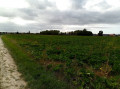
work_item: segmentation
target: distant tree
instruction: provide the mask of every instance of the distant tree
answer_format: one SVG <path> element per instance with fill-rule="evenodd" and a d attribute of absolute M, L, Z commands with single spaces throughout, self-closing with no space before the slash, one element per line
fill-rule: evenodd
<path fill-rule="evenodd" d="M 103 31 L 99 31 L 98 36 L 103 36 Z"/>
<path fill-rule="evenodd" d="M 28 34 L 30 34 L 30 31 L 28 31 Z"/>
<path fill-rule="evenodd" d="M 66 32 L 60 32 L 60 35 L 66 35 Z"/>
<path fill-rule="evenodd" d="M 16 33 L 17 34 L 19 34 L 18 30 Z"/>
<path fill-rule="evenodd" d="M 88 30 L 84 28 L 83 31 L 86 32 Z"/>
<path fill-rule="evenodd" d="M 74 31 L 70 31 L 72 32 L 68 32 L 68 35 L 75 35 Z"/>
<path fill-rule="evenodd" d="M 41 35 L 59 35 L 59 32 L 61 31 L 57 30 L 48 30 L 40 32 Z"/>
<path fill-rule="evenodd" d="M 85 36 L 92 36 L 94 34 L 90 31 L 87 31 L 87 29 L 82 29 L 84 30 L 78 30 L 74 31 L 74 35 L 78 35 Z"/>
<path fill-rule="evenodd" d="M 41 31 L 40 34 L 43 35 L 74 35 L 87 36 L 93 36 L 93 33 L 91 31 L 87 31 L 87 29 L 82 29 L 84 30 L 79 30 L 68 32 L 61 32 L 58 30 L 51 30 Z"/>

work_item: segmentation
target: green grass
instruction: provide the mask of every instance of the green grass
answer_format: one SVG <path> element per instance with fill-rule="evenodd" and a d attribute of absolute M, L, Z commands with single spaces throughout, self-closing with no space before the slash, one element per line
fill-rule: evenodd
<path fill-rule="evenodd" d="M 101 37 L 93 36 L 89 37 L 85 36 L 54 36 L 32 35 L 28 35 L 21 34 L 17 35 L 3 35 L 2 38 L 6 46 L 9 50 L 15 61 L 18 66 L 19 71 L 23 74 L 24 79 L 28 82 L 28 86 L 32 89 L 68 89 L 72 88 L 79 89 L 119 89 L 120 85 L 120 75 L 119 77 L 120 71 L 120 38 L 118 37 Z"/>

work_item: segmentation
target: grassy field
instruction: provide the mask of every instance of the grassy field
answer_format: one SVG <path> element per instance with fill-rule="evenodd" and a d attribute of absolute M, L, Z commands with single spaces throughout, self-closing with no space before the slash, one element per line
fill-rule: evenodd
<path fill-rule="evenodd" d="M 89 37 L 85 36 L 51 36 L 33 35 L 27 34 L 29 35 L 23 35 L 19 34 L 17 35 L 3 35 L 2 38 L 6 46 L 9 50 L 15 61 L 18 66 L 19 71 L 23 74 L 24 79 L 28 82 L 28 86 L 32 89 L 74 89 L 120 89 L 120 37 L 101 37 L 93 36 Z"/>

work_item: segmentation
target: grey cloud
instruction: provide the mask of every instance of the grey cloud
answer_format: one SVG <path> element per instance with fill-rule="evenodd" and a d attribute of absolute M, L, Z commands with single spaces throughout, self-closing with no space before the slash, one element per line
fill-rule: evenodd
<path fill-rule="evenodd" d="M 5 9 L 1 8 L 0 9 L 0 16 L 7 17 L 10 19 L 12 19 L 16 17 L 25 17 L 26 15 L 26 18 L 30 16 L 26 13 L 25 13 L 19 9 L 7 9 L 3 8 Z"/>
<path fill-rule="evenodd" d="M 34 24 L 22 25 L 18 25 L 14 23 L 10 22 L 6 22 L 8 23 L 0 23 L 0 32 L 18 32 L 16 31 L 21 32 L 26 32 L 31 31 L 33 33 L 39 32 L 38 33 L 43 30 L 47 30 L 51 29 L 55 30 L 59 30 L 63 29 L 63 26 L 57 25 L 49 25 L 45 24 L 47 25 L 43 24 Z"/>
<path fill-rule="evenodd" d="M 107 3 L 105 0 L 103 1 L 98 4 L 96 4 L 96 6 L 101 7 L 103 9 L 108 9 L 112 7 L 108 4 Z"/>
<path fill-rule="evenodd" d="M 41 23 L 42 24 L 43 24 L 42 21 L 46 24 L 61 25 L 76 25 L 93 24 L 100 24 L 98 23 L 112 24 L 119 23 L 120 21 L 119 17 L 120 15 L 119 10 L 115 11 L 108 11 L 103 13 L 95 11 L 90 11 L 86 10 L 83 8 L 82 8 L 86 3 L 89 0 L 71 0 L 72 6 L 72 8 L 75 8 L 68 11 L 60 11 L 56 9 L 50 10 L 45 9 L 45 8 L 40 9 L 38 6 L 40 6 L 44 5 L 45 7 L 50 6 L 50 7 L 54 7 L 56 6 L 46 0 L 40 2 L 40 0 L 32 1 L 34 0 L 27 0 L 33 5 L 31 6 L 36 5 L 36 9 L 31 7 L 32 8 L 20 10 L 25 13 L 27 14 L 23 16 L 24 19 L 28 19 L 35 20 Z M 111 7 L 104 1 L 103 1 L 98 4 L 96 4 L 104 9 L 107 9 Z"/>
<path fill-rule="evenodd" d="M 111 24 L 120 23 L 120 13 L 119 9 L 118 11 L 111 11 L 103 13 L 97 12 L 85 11 L 86 10 L 82 11 L 76 11 L 62 12 L 58 12 L 57 14 L 53 13 L 53 16 L 49 16 L 51 17 L 48 21 L 49 23 L 58 24 L 67 24 L 65 25 L 69 24 L 72 25 L 72 24 L 76 25 L 91 24 L 96 24 L 100 23 Z"/>
<path fill-rule="evenodd" d="M 55 7 L 55 4 L 50 2 L 47 0 L 27 0 L 27 1 L 31 6 L 33 8 L 42 9 L 46 9 L 48 7 Z"/>
<path fill-rule="evenodd" d="M 19 12 L 23 13 L 23 15 L 21 15 L 22 18 L 26 20 L 33 20 L 38 17 L 39 13 L 38 10 L 30 8 L 26 8 L 28 9 L 24 8 L 22 9 L 18 9 Z"/>
<path fill-rule="evenodd" d="M 15 15 L 19 12 L 15 9 L 9 9 L 9 10 L 4 8 L 0 8 L 0 16 L 8 17 L 12 17 L 17 16 Z"/>
<path fill-rule="evenodd" d="M 72 5 L 71 9 L 78 9 L 76 10 L 80 9 L 83 9 L 83 7 L 87 1 L 88 0 L 71 0 L 72 4 Z"/>
<path fill-rule="evenodd" d="M 13 23 L 9 22 L 5 23 L 0 23 L 0 31 L 5 32 L 17 32 L 17 31 L 19 27 L 19 26 Z"/>
<path fill-rule="evenodd" d="M 9 32 L 11 28 L 13 32 L 18 30 L 23 31 L 28 31 L 30 30 L 34 32 L 35 31 L 39 31 L 45 29 L 63 29 L 63 26 L 61 25 L 80 25 L 97 24 L 119 24 L 120 22 L 120 11 L 119 9 L 104 12 L 93 11 L 89 11 L 84 8 L 83 8 L 86 3 L 89 0 L 70 0 L 72 4 L 71 9 L 67 11 L 61 11 L 57 9 L 55 3 L 53 3 L 47 0 L 26 0 L 30 5 L 30 7 L 28 8 L 16 9 L 12 9 L 8 10 L 6 9 L 0 8 L 0 16 L 9 17 L 11 19 L 15 17 L 20 17 L 26 20 L 38 21 L 38 24 L 29 24 L 25 26 L 22 26 L 11 23 L 2 24 L 1 22 L 0 27 L 0 29 L 7 31 L 8 30 Z M 107 9 L 112 8 L 104 1 L 97 4 L 95 4 L 103 9 Z M 52 9 L 51 10 L 47 9 L 48 7 Z"/>

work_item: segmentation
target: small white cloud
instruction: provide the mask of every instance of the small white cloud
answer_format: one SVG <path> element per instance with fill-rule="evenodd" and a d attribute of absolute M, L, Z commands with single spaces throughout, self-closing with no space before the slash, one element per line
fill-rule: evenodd
<path fill-rule="evenodd" d="M 120 8 L 120 0 L 106 0 L 106 2 L 112 7 L 108 10 L 115 10 Z"/>
<path fill-rule="evenodd" d="M 85 5 L 84 8 L 89 11 L 93 11 L 104 12 L 118 9 L 120 8 L 120 0 L 88 0 Z M 108 7 L 110 8 L 105 8 Z"/>
<path fill-rule="evenodd" d="M 17 18 L 11 19 L 11 23 L 12 22 L 19 25 L 24 25 L 34 23 L 38 23 L 36 21 L 26 20 L 23 19 L 19 17 L 15 17 Z"/>
<path fill-rule="evenodd" d="M 96 11 L 103 12 L 105 9 L 102 8 L 102 4 L 101 7 L 99 4 L 99 6 L 97 5 L 105 0 L 88 0 L 86 4 L 84 5 L 86 6 L 82 6 L 87 10 L 90 11 Z"/>
<path fill-rule="evenodd" d="M 114 7 L 120 7 L 120 0 L 106 0 L 106 2 L 110 5 Z"/>
<path fill-rule="evenodd" d="M 71 4 L 70 0 L 56 0 L 56 5 L 58 9 L 62 11 L 67 10 L 69 10 L 71 6 Z"/>
<path fill-rule="evenodd" d="M 0 7 L 3 8 L 25 8 L 29 7 L 29 4 L 24 0 L 0 0 Z"/>
<path fill-rule="evenodd" d="M 4 23 L 9 21 L 9 18 L 1 16 L 0 17 L 0 23 Z"/>

